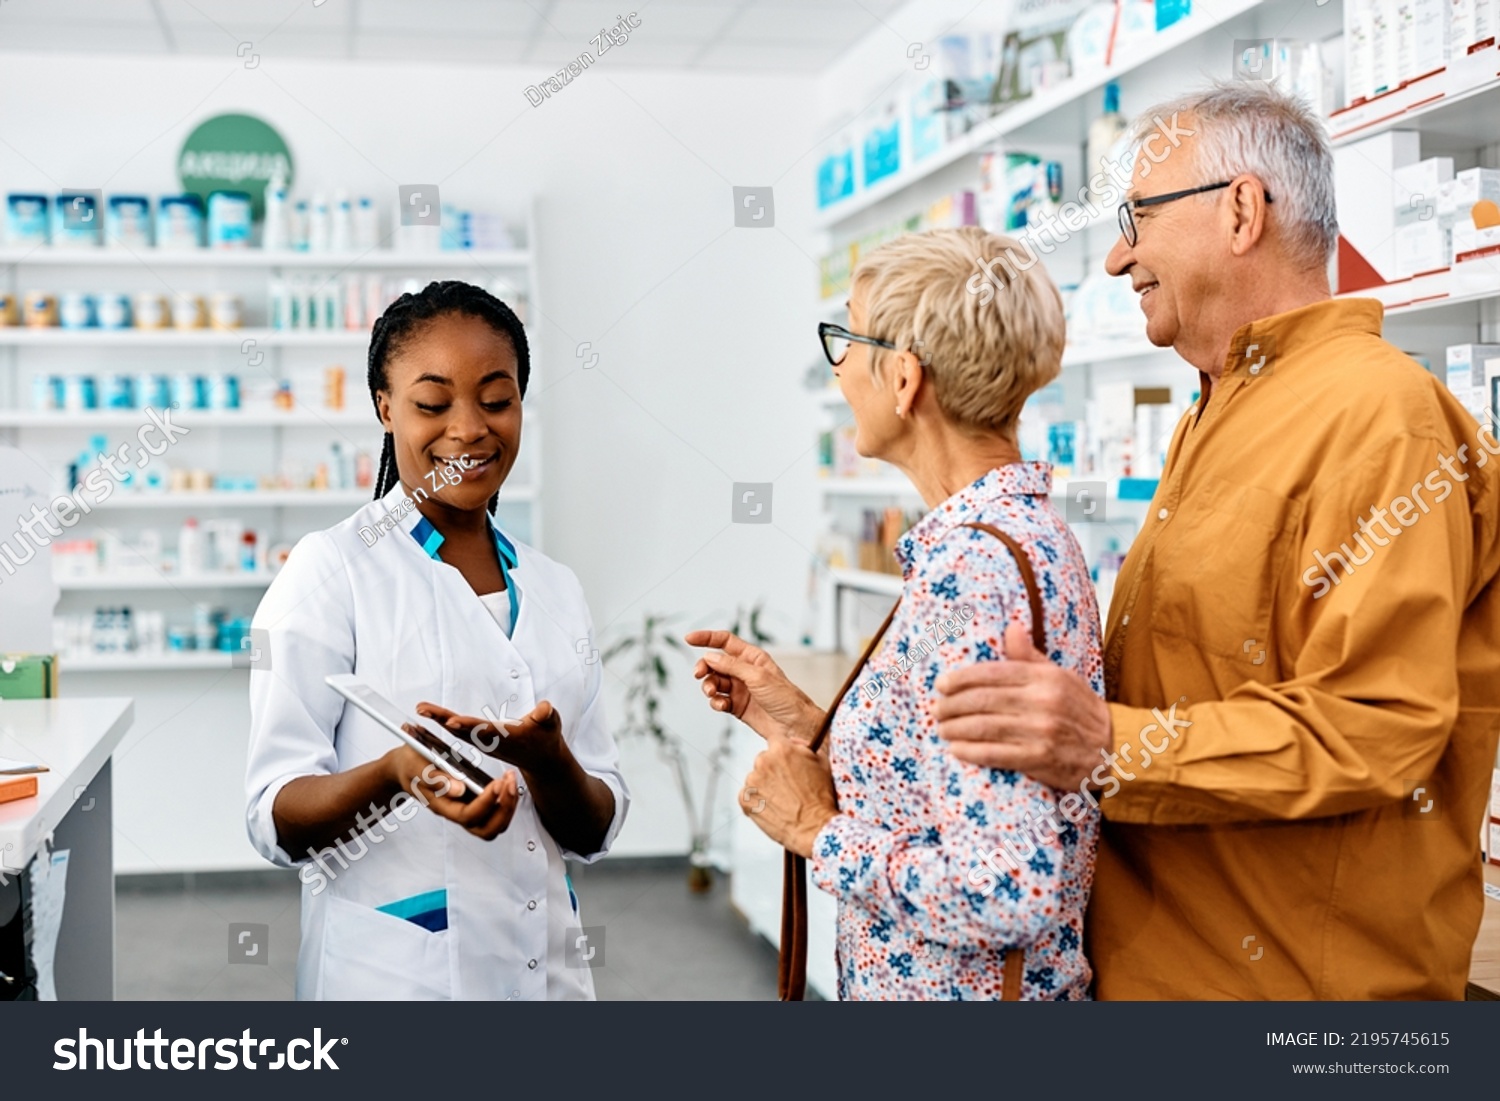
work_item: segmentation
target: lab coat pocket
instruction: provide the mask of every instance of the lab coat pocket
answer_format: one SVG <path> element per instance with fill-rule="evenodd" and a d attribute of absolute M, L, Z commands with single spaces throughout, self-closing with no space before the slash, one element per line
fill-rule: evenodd
<path fill-rule="evenodd" d="M 325 913 L 321 999 L 330 1000 L 447 1000 L 451 998 L 449 931 L 431 932 L 417 924 L 341 898 L 330 897 Z"/>

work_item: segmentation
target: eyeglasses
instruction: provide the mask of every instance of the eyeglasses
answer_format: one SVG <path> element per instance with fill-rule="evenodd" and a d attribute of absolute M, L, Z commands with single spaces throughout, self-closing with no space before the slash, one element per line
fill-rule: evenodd
<path fill-rule="evenodd" d="M 1138 232 L 1133 211 L 1140 208 L 1161 205 L 1189 196 L 1225 188 L 1231 186 L 1234 181 L 1224 181 L 1169 193 L 1126 201 L 1121 203 L 1118 208 L 1118 219 L 1121 232 L 1129 246 L 1133 247 L 1137 244 Z M 1270 192 L 1265 191 L 1265 201 L 1269 204 L 1273 200 Z"/>
<path fill-rule="evenodd" d="M 843 361 L 852 343 L 860 343 L 892 350 L 898 348 L 895 343 L 868 336 L 853 333 L 841 326 L 831 322 L 821 322 L 818 327 L 819 337 L 826 355 L 831 365 L 837 366 Z"/>

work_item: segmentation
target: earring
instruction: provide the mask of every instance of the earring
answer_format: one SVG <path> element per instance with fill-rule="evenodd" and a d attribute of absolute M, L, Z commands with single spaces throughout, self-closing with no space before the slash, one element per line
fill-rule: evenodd
<path fill-rule="evenodd" d="M 895 408 L 895 413 L 898 418 L 904 417 L 901 408 L 898 404 Z"/>

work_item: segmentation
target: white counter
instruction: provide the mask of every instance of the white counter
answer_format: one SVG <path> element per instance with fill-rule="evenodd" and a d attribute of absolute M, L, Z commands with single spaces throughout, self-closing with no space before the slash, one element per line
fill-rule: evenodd
<path fill-rule="evenodd" d="M 0 756 L 48 765 L 50 771 L 38 775 L 38 796 L 0 804 L 0 858 L 11 871 L 23 869 L 39 849 L 43 838 L 57 827 L 104 766 L 132 723 L 134 702 L 128 698 L 107 697 L 86 699 L 0 700 Z"/>
<path fill-rule="evenodd" d="M 17 881 L 35 858 L 42 855 L 49 834 L 53 850 L 68 850 L 66 889 L 52 975 L 59 1000 L 111 1000 L 114 996 L 115 928 L 112 773 L 111 756 L 132 724 L 134 704 L 129 698 L 66 698 L 47 700 L 0 701 L 0 756 L 44 764 L 50 771 L 38 774 L 38 795 L 0 805 L 0 906 L 10 911 L 0 917 L 12 924 L 21 900 Z"/>

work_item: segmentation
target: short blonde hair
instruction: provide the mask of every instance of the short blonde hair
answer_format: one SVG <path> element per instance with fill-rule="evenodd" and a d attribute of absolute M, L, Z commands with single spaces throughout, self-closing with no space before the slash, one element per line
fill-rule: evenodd
<path fill-rule="evenodd" d="M 1065 338 L 1065 323 L 1060 293 L 1042 266 L 1015 240 L 971 226 L 905 235 L 878 248 L 860 261 L 852 274 L 851 289 L 864 292 L 866 333 L 914 352 L 924 366 L 942 411 L 960 427 L 1013 435 L 1025 399 L 1059 375 Z M 878 350 L 871 363 L 878 379 L 886 351 Z"/>

